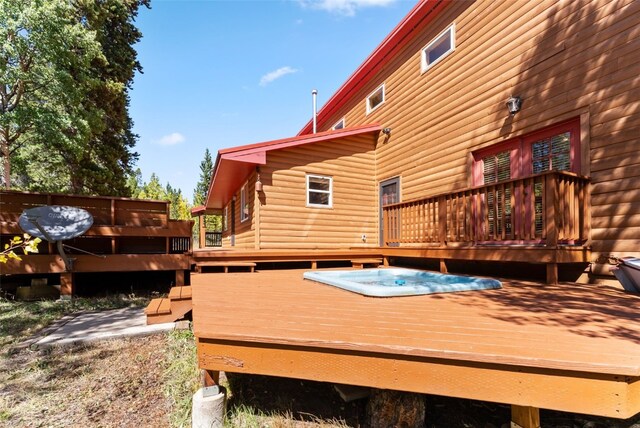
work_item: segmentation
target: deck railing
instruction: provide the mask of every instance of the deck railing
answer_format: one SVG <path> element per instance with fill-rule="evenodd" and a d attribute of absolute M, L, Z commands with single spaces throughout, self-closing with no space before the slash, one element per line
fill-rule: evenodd
<path fill-rule="evenodd" d="M 17 222 L 23 210 L 44 205 L 67 205 L 82 208 L 88 211 L 93 217 L 93 225 L 84 235 L 66 243 L 94 254 L 179 254 L 191 251 L 191 237 L 193 221 L 175 220 L 169 218 L 170 202 L 112 197 L 101 197 L 36 193 L 12 191 L 0 191 L 0 246 L 13 236 L 23 234 Z M 42 242 L 39 246 L 39 254 L 51 254 L 57 252 L 53 246 Z"/>
<path fill-rule="evenodd" d="M 588 240 L 590 232 L 590 218 L 589 179 L 569 172 L 550 171 L 538 175 L 470 188 L 450 193 L 390 205 L 383 207 L 384 246 L 397 246 L 403 244 L 430 244 L 443 246 L 452 243 L 472 245 L 491 244 L 543 244 L 549 246 L 564 244 L 580 245 Z"/>
<path fill-rule="evenodd" d="M 222 232 L 205 232 L 205 246 L 208 247 L 221 247 L 222 245 Z"/>

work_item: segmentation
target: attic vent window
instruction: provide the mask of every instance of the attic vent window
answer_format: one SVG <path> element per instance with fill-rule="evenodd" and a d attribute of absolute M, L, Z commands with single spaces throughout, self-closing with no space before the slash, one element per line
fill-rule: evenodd
<path fill-rule="evenodd" d="M 443 59 L 455 49 L 455 24 L 452 24 L 427 45 L 422 51 L 422 64 L 421 68 L 423 73 Z"/>
<path fill-rule="evenodd" d="M 333 125 L 331 129 L 334 130 L 344 129 L 345 127 L 345 118 L 341 118 L 337 123 Z"/>
<path fill-rule="evenodd" d="M 367 97 L 366 108 L 366 113 L 369 114 L 383 104 L 385 100 L 385 85 L 383 84 L 379 87 Z"/>

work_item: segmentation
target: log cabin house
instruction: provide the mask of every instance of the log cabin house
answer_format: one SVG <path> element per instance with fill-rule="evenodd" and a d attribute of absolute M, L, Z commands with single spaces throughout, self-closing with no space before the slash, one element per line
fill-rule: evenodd
<path fill-rule="evenodd" d="M 194 275 L 193 314 L 199 366 L 205 370 L 205 385 L 216 384 L 220 371 L 279 376 L 490 401 L 512 404 L 512 427 L 541 427 L 539 407 L 626 419 L 640 412 L 640 344 L 637 308 L 639 296 L 613 288 L 575 282 L 552 285 L 572 271 L 579 282 L 596 282 L 609 273 L 609 258 L 638 255 L 640 247 L 640 156 L 637 151 L 640 128 L 640 2 L 629 0 L 558 1 L 544 0 L 534 2 L 421 0 L 323 106 L 316 117 L 290 138 L 221 150 L 217 157 L 206 204 L 193 214 L 222 213 L 224 221 L 222 249 L 194 249 L 194 260 L 264 259 L 339 257 L 363 253 L 401 260 L 433 260 L 444 272 L 454 261 L 473 270 L 499 262 L 504 277 L 510 265 L 530 276 L 540 273 L 549 285 L 504 279 L 502 289 L 473 294 L 458 293 L 385 299 L 370 298 L 303 280 L 301 271 L 274 270 L 221 276 Z"/>
<path fill-rule="evenodd" d="M 553 284 L 564 271 L 576 273 L 569 279 L 590 282 L 608 273 L 610 259 L 640 253 L 640 193 L 638 139 L 640 132 L 639 37 L 640 5 L 632 1 L 457 2 L 421 0 L 318 112 L 316 133 L 310 120 L 295 137 L 218 151 L 206 205 L 195 209 L 193 214 L 218 213 L 223 215 L 222 250 L 301 251 L 369 249 L 382 256 L 439 260 L 443 271 L 450 259 L 524 264 L 531 273 L 539 271 Z M 195 251 L 196 260 L 213 253 Z"/>

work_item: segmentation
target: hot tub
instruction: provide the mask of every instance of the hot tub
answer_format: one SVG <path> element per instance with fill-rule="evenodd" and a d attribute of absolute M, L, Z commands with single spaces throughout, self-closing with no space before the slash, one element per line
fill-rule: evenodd
<path fill-rule="evenodd" d="M 497 280 L 458 275 L 444 274 L 404 268 L 391 268 L 387 269 L 371 269 L 336 271 L 308 271 L 303 274 L 304 278 L 340 288 L 367 296 L 384 297 L 416 295 L 501 288 L 501 282 Z"/>

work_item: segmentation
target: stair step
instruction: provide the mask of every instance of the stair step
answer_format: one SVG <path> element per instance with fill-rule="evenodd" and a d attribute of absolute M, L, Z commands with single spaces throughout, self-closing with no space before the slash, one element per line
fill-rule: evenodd
<path fill-rule="evenodd" d="M 169 295 L 169 299 L 174 300 L 179 300 L 190 299 L 192 298 L 191 287 L 189 286 L 182 286 L 180 287 L 172 287 L 170 290 Z"/>
<path fill-rule="evenodd" d="M 151 301 L 145 310 L 145 313 L 147 316 L 171 314 L 171 303 L 170 299 L 164 298 L 156 298 Z"/>

